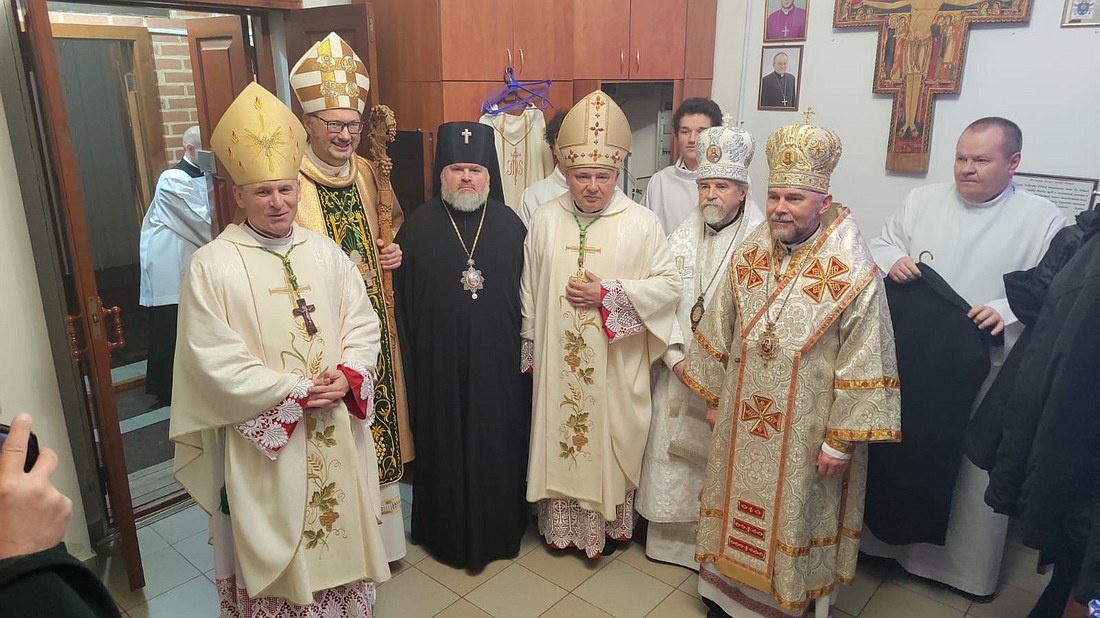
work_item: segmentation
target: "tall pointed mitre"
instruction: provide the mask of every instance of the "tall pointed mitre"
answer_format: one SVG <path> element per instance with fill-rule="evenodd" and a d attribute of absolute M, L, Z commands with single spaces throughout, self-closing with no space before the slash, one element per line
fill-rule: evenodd
<path fill-rule="evenodd" d="M 831 130 L 806 123 L 780 127 L 769 138 L 766 145 L 766 151 L 769 167 L 769 186 L 775 188 L 801 188 L 820 193 L 828 193 L 831 175 L 840 159 L 842 148 L 839 136 Z"/>
<path fill-rule="evenodd" d="M 310 48 L 295 65 L 290 73 L 290 83 L 305 113 L 314 113 L 330 109 L 353 109 L 362 114 L 366 105 L 370 84 L 367 68 L 348 43 L 333 32 Z"/>
<path fill-rule="evenodd" d="M 277 98 L 257 83 L 247 85 L 225 112 L 212 133 L 210 141 L 212 148 L 236 184 L 242 186 L 258 182 L 297 178 L 306 137 L 304 128 L 292 111 Z"/>
<path fill-rule="evenodd" d="M 597 90 L 582 98 L 568 113 L 561 124 L 556 143 L 560 153 L 560 160 L 567 169 L 579 167 L 601 167 L 619 170 L 632 146 L 632 134 L 627 118 L 619 106 L 603 90 Z"/>
<path fill-rule="evenodd" d="M 695 145 L 698 163 L 697 172 L 697 180 L 714 179 L 728 179 L 745 183 L 749 182 L 748 169 L 755 152 L 755 140 L 744 128 L 722 126 L 710 128 L 700 134 Z"/>

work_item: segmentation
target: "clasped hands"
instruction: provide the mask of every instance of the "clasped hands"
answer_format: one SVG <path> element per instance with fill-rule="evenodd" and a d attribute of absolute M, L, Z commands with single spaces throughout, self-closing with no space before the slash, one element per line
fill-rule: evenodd
<path fill-rule="evenodd" d="M 338 370 L 327 370 L 323 376 L 313 380 L 313 384 L 308 391 L 308 399 L 304 407 L 318 411 L 324 411 L 333 409 L 342 401 L 348 392 L 350 387 L 346 377 L 342 371 Z"/>
<path fill-rule="evenodd" d="M 570 278 L 565 290 L 565 296 L 568 302 L 576 308 L 581 309 L 595 307 L 599 305 L 601 301 L 601 294 L 600 287 L 601 279 L 586 269 L 585 272 L 588 281 L 582 283 Z"/>

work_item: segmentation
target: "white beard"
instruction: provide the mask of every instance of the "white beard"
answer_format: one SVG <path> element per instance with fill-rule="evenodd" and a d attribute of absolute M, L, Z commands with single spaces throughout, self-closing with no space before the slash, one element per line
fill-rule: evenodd
<path fill-rule="evenodd" d="M 487 200 L 489 192 L 488 187 L 482 192 L 475 192 L 461 191 L 451 192 L 447 188 L 441 187 L 441 196 L 443 201 L 450 205 L 456 210 L 463 212 L 473 212 L 482 206 Z"/>
<path fill-rule="evenodd" d="M 709 225 L 713 227 L 718 228 L 728 223 L 733 218 L 726 213 L 724 204 L 718 199 L 705 201 L 701 206 L 701 214 L 704 221 Z M 732 214 L 736 217 L 736 211 Z"/>

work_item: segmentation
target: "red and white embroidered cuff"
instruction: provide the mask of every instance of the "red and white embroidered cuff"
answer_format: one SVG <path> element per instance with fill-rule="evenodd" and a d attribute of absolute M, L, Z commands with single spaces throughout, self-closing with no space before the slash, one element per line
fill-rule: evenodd
<path fill-rule="evenodd" d="M 308 398 L 308 391 L 313 384 L 312 380 L 302 378 L 295 386 L 287 397 L 273 408 L 250 420 L 235 425 L 236 431 L 243 437 L 251 442 L 271 460 L 275 460 L 279 452 L 288 442 L 303 414 L 303 410 Z"/>
<path fill-rule="evenodd" d="M 603 323 L 605 332 L 610 343 L 638 334 L 644 330 L 644 326 L 637 311 L 618 280 L 602 280 L 601 285 L 601 302 L 599 309 Z"/>
<path fill-rule="evenodd" d="M 345 398 L 345 404 L 352 415 L 362 420 L 369 426 L 373 420 L 374 380 L 374 373 L 360 363 L 351 362 L 338 365 L 338 369 L 343 372 L 349 384 L 349 390 Z"/>
<path fill-rule="evenodd" d="M 520 369 L 521 373 L 530 373 L 533 371 L 534 353 L 534 341 L 527 339 L 521 339 L 521 358 Z"/>

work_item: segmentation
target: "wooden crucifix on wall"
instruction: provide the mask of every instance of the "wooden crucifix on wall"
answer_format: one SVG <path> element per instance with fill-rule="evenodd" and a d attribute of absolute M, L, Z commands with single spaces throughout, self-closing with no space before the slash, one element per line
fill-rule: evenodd
<path fill-rule="evenodd" d="M 878 27 L 880 31 L 873 83 L 873 93 L 894 95 L 886 162 L 886 170 L 921 173 L 927 172 L 934 108 L 934 96 L 943 93 L 955 93 L 959 91 L 970 24 L 984 22 L 1025 22 L 1029 20 L 1033 0 L 836 0 L 833 27 Z"/>

